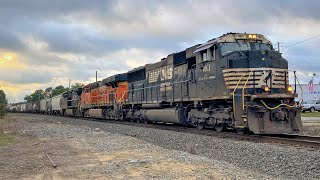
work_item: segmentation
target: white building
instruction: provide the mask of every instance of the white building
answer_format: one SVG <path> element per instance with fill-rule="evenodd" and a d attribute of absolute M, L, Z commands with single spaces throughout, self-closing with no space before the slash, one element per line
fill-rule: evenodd
<path fill-rule="evenodd" d="M 320 84 L 313 84 L 313 91 L 310 91 L 309 89 L 309 85 L 307 84 L 301 84 L 301 88 L 300 87 L 297 83 L 297 89 L 296 91 L 298 95 L 298 99 L 297 97 L 296 100 L 301 100 L 303 95 L 303 101 L 305 102 L 311 99 L 320 99 Z M 294 92 L 294 85 L 292 85 L 293 89 Z M 302 88 L 302 93 L 301 95 L 301 90 Z"/>

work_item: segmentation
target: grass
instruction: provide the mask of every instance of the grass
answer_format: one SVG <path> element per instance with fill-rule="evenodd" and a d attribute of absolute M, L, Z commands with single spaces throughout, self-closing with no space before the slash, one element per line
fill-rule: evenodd
<path fill-rule="evenodd" d="M 0 147 L 3 146 L 5 146 L 11 144 L 15 141 L 16 137 L 12 135 L 6 134 L 1 133 L 0 136 Z"/>
<path fill-rule="evenodd" d="M 17 136 L 15 136 L 16 132 L 16 128 L 12 126 L 10 126 L 10 123 L 14 122 L 16 120 L 6 117 L 2 118 L 4 119 L 0 119 L 0 147 L 8 145 L 14 143 L 15 139 L 16 141 Z"/>
<path fill-rule="evenodd" d="M 312 112 L 314 113 L 309 112 L 305 112 L 300 114 L 302 115 L 300 116 L 305 117 L 320 117 L 320 112 Z"/>
<path fill-rule="evenodd" d="M 5 117 L 1 119 L 0 117 L 0 126 L 4 124 L 5 124 L 15 121 L 11 119 L 5 116 Z"/>

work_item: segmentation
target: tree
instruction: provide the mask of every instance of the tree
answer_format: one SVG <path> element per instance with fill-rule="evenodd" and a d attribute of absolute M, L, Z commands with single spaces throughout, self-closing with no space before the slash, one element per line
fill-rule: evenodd
<path fill-rule="evenodd" d="M 84 87 L 84 84 L 80 83 L 76 83 L 72 85 L 71 88 L 72 89 L 76 89 Z"/>
<path fill-rule="evenodd" d="M 40 90 L 37 90 L 33 93 L 29 95 L 26 95 L 24 99 L 25 101 L 26 99 L 27 103 L 39 101 L 46 98 L 46 94 L 42 89 L 38 89 Z"/>
<path fill-rule="evenodd" d="M 58 86 L 52 90 L 52 97 L 63 93 L 64 92 L 68 90 L 68 88 L 63 87 L 65 86 L 60 85 Z"/>
<path fill-rule="evenodd" d="M 0 118 L 2 119 L 5 113 L 5 110 L 7 103 L 6 95 L 3 90 L 0 90 Z"/>
<path fill-rule="evenodd" d="M 50 87 L 49 87 L 44 90 L 41 89 L 37 90 L 33 93 L 29 95 L 26 95 L 24 99 L 27 103 L 34 102 L 47 98 L 53 97 L 59 95 L 68 90 L 69 90 L 69 88 L 62 86 L 64 85 L 60 85 L 54 88 Z M 76 83 L 72 85 L 71 88 L 74 89 L 82 88 L 85 85 L 81 83 Z"/>
<path fill-rule="evenodd" d="M 6 105 L 7 103 L 6 95 L 3 90 L 0 90 L 0 103 L 2 103 Z"/>

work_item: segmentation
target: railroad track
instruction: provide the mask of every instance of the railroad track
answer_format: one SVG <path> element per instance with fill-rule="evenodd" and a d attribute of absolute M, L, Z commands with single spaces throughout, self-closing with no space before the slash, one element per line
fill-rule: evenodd
<path fill-rule="evenodd" d="M 98 119 L 78 117 L 63 116 L 63 117 L 88 121 L 95 121 L 107 123 L 112 123 L 125 125 L 142 127 L 149 128 L 153 128 L 178 132 L 195 134 L 199 135 L 212 136 L 220 138 L 226 138 L 245 141 L 250 141 L 262 143 L 278 144 L 309 148 L 316 149 L 320 150 L 320 136 L 308 136 L 296 134 L 290 134 L 268 135 L 260 135 L 244 134 L 240 134 L 228 132 L 219 132 L 209 129 L 204 129 L 200 130 L 198 129 L 174 124 L 170 124 L 158 123 L 152 124 L 136 123 L 125 121 L 110 120 Z M 130 136 L 136 136 L 131 134 L 126 134 Z"/>
<path fill-rule="evenodd" d="M 317 148 L 320 149 L 320 136 L 310 136 L 295 134 L 282 134 L 278 135 L 269 135 L 268 138 L 273 138 L 281 143 L 282 142 L 287 144 L 304 146 L 309 147 Z"/>

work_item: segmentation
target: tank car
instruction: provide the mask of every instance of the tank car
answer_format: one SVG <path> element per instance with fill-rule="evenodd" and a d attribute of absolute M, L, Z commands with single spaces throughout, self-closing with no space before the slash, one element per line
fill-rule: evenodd
<path fill-rule="evenodd" d="M 177 53 L 171 54 L 159 62 L 141 67 L 128 72 L 128 98 L 123 105 L 124 117 L 130 119 L 156 122 L 160 121 L 194 126 L 200 129 L 206 127 L 222 131 L 228 129 L 240 132 L 249 131 L 255 134 L 270 134 L 291 133 L 300 131 L 302 126 L 300 113 L 302 109 L 295 104 L 294 99 L 297 95 L 289 84 L 288 73 L 288 63 L 279 52 L 274 50 L 270 41 L 263 34 L 228 33 L 202 44 L 196 45 Z"/>

